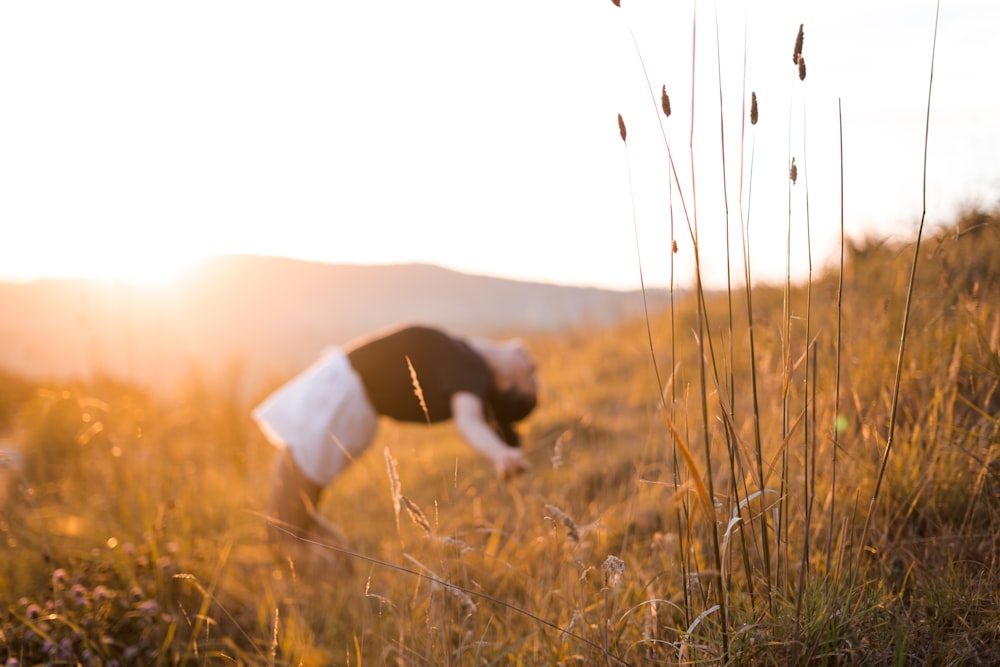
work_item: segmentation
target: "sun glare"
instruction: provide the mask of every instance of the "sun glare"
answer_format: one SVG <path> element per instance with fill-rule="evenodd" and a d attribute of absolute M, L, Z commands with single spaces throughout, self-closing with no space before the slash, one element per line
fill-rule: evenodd
<path fill-rule="evenodd" d="M 174 284 L 197 258 L 188 256 L 182 257 L 167 255 L 156 257 L 142 255 L 121 253 L 110 256 L 75 258 L 61 258 L 58 262 L 36 267 L 37 277 L 93 280 L 145 289 L 165 289 Z"/>
<path fill-rule="evenodd" d="M 148 262 L 137 260 L 107 267 L 107 274 L 93 276 L 98 279 L 127 284 L 136 287 L 154 289 L 162 289 L 170 286 L 178 280 L 190 263 L 189 261 L 180 262 L 167 260 Z"/>

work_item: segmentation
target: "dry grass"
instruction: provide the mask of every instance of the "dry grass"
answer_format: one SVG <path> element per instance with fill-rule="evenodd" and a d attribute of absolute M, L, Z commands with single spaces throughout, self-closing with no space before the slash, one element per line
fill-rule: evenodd
<path fill-rule="evenodd" d="M 447 427 L 384 425 L 378 442 L 392 453 L 398 495 L 413 520 L 395 525 L 392 484 L 383 457 L 369 451 L 332 487 L 320 509 L 352 536 L 353 573 L 332 572 L 326 581 L 305 582 L 268 558 L 261 515 L 271 452 L 240 407 L 195 386 L 184 404 L 162 406 L 125 387 L 106 385 L 37 391 L 22 408 L 23 442 L 61 467 L 43 467 L 24 451 L 34 479 L 17 478 L 4 514 L 3 656 L 25 664 L 74 660 L 85 664 L 237 661 L 252 664 L 449 664 L 722 661 L 725 629 L 730 664 L 803 662 L 878 663 L 923 661 L 989 664 L 1000 630 L 998 566 L 1000 421 L 1000 273 L 991 260 L 1000 249 L 1000 218 L 973 211 L 934 239 L 916 290 L 909 364 L 904 373 L 897 444 L 865 550 L 857 543 L 884 444 L 894 343 L 898 333 L 907 249 L 868 241 L 851 245 L 845 281 L 842 415 L 832 413 L 833 346 L 835 274 L 815 280 L 817 473 L 807 577 L 801 578 L 806 464 L 798 426 L 784 444 L 779 401 L 784 391 L 796 405 L 804 369 L 796 358 L 787 383 L 779 327 L 761 326 L 757 359 L 765 480 L 755 480 L 753 464 L 734 484 L 724 449 L 711 452 L 723 573 L 713 566 L 710 526 L 687 471 L 677 478 L 643 322 L 529 341 L 543 368 L 542 406 L 527 426 L 532 475 L 504 484 Z M 678 344 L 676 427 L 689 440 L 700 426 L 696 345 Z M 765 590 L 759 528 L 766 519 L 774 530 L 775 493 L 781 469 L 770 470 L 786 451 L 787 533 L 771 538 L 774 582 Z M 724 448 L 727 431 L 740 448 L 753 441 L 751 397 L 738 388 L 732 422 L 712 421 L 712 441 Z M 786 307 L 795 315 L 805 306 L 805 290 L 795 287 L 786 306 L 780 289 L 759 289 L 753 301 L 757 322 L 779 322 Z M 827 473 L 833 424 L 839 425 L 842 474 L 834 495 Z M 699 312 L 688 299 L 677 306 L 677 328 L 691 328 Z M 708 294 L 705 303 L 710 321 L 721 321 L 728 299 Z M 749 360 L 737 354 L 729 380 L 746 387 Z M 649 322 L 654 340 L 664 340 L 672 325 L 664 314 Z M 725 582 L 728 628 L 721 627 L 719 582 Z M 747 331 L 736 329 L 735 349 L 747 346 Z M 705 457 L 693 454 L 698 470 L 707 471 Z"/>
<path fill-rule="evenodd" d="M 249 405 L 214 388 L 192 383 L 176 403 L 158 403 L 131 388 L 101 381 L 85 386 L 34 386 L 16 378 L 0 376 L 0 417 L 15 413 L 24 466 L 6 471 L 9 487 L 0 526 L 5 567 L 0 572 L 0 656 L 9 664 L 146 664 L 229 663 L 271 665 L 668 664 L 1000 664 L 1000 267 L 1000 211 L 967 211 L 931 238 L 900 246 L 875 239 L 846 240 L 844 266 L 813 275 L 803 284 L 708 293 L 697 278 L 694 293 L 673 299 L 668 310 L 609 330 L 568 332 L 529 340 L 544 377 L 540 406 L 527 425 L 526 447 L 534 472 L 505 484 L 459 440 L 450 426 L 383 424 L 376 450 L 357 460 L 326 494 L 318 510 L 342 527 L 353 543 L 336 551 L 351 565 L 313 582 L 269 557 L 262 516 L 272 451 L 249 422 Z M 698 261 L 696 200 L 672 173 L 671 194 L 677 194 Z M 789 155 L 789 187 L 808 188 L 808 161 Z M 789 75 L 804 78 L 803 31 L 800 27 Z M 789 214 L 789 224 L 810 224 L 807 210 Z M 750 124 L 757 122 L 756 94 L 751 93 Z M 664 85 L 659 108 L 670 114 Z"/>

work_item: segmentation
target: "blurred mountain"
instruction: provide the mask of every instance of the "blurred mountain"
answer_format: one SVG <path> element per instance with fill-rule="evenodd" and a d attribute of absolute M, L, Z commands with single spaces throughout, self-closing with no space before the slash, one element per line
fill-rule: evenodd
<path fill-rule="evenodd" d="M 88 280 L 48 280 L 31 283 L 0 283 L 0 368 L 34 379 L 78 379 L 102 375 L 162 391 L 193 375 L 204 380 L 237 381 L 251 392 L 280 381 L 314 360 L 324 347 L 407 321 L 434 324 L 461 335 L 505 337 L 609 325 L 642 314 L 643 304 L 641 293 L 510 280 L 462 273 L 435 266 L 415 264 L 375 266 L 322 264 L 281 258 L 249 256 L 220 256 L 197 263 L 170 288 L 145 288 Z M 663 308 L 668 295 L 662 290 L 646 293 L 651 308 Z"/>

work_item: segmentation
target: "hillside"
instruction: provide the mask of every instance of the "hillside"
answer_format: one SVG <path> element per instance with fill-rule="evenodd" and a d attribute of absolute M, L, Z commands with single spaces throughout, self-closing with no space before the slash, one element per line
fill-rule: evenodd
<path fill-rule="evenodd" d="M 751 301 L 738 293 L 680 301 L 674 311 L 606 327 L 530 335 L 542 378 L 539 407 L 521 427 L 531 473 L 503 482 L 450 425 L 381 424 L 377 442 L 325 492 L 317 509 L 349 535 L 349 544 L 315 544 L 329 560 L 329 574 L 314 580 L 272 557 L 264 522 L 274 452 L 233 393 L 187 385 L 181 400 L 162 400 L 114 383 L 36 388 L 0 373 L 0 417 L 11 414 L 9 447 L 0 444 L 0 545 L 7 565 L 0 572 L 0 659 L 26 664 L 185 664 L 211 656 L 246 665 L 417 664 L 620 664 L 799 665 L 1000 664 L 997 593 L 1000 589 L 1000 269 L 1000 212 L 967 214 L 922 240 L 912 300 L 907 297 L 915 246 L 872 239 L 848 242 L 844 272 L 824 271 L 810 284 L 754 288 Z M 192 275 L 183 311 L 212 320 L 221 342 L 227 319 L 255 312 L 255 298 L 278 304 L 261 278 L 239 273 L 231 282 Z M 894 388 L 903 314 L 909 302 L 909 325 L 897 396 Z M 248 331 L 269 322 L 259 312 Z M 308 319 L 285 325 L 305 332 Z M 319 284 L 305 277 L 300 292 Z"/>
<path fill-rule="evenodd" d="M 69 379 L 101 374 L 146 386 L 168 387 L 193 372 L 212 378 L 236 373 L 251 389 L 275 376 L 284 375 L 313 359 L 324 346 L 343 342 L 372 330 L 407 321 L 428 321 L 466 335 L 520 335 L 610 324 L 640 314 L 643 302 L 639 293 L 516 281 L 461 273 L 430 265 L 356 266 L 315 263 L 279 258 L 244 256 L 221 256 L 196 264 L 170 289 L 153 290 L 81 280 L 42 281 L 29 284 L 0 284 L 0 311 L 7 314 L 0 323 L 0 368 L 31 378 Z"/>

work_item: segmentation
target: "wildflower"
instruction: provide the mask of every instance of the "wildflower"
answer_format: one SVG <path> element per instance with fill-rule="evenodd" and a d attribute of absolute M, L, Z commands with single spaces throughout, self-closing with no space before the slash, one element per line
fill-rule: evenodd
<path fill-rule="evenodd" d="M 52 576 L 52 580 L 54 585 L 61 584 L 65 583 L 67 576 L 65 569 L 59 568 L 54 570 Z"/>
<path fill-rule="evenodd" d="M 70 591 L 76 603 L 80 606 L 85 606 L 87 599 L 87 593 L 86 588 L 79 584 L 75 584 L 71 587 Z"/>
<path fill-rule="evenodd" d="M 41 608 L 36 604 L 29 604 L 26 609 L 26 614 L 29 619 L 34 620 L 38 618 L 41 614 Z"/>
<path fill-rule="evenodd" d="M 148 599 L 137 604 L 136 607 L 139 610 L 145 613 L 154 614 L 160 611 L 160 606 L 156 600 Z"/>
<path fill-rule="evenodd" d="M 103 585 L 98 585 L 93 592 L 93 596 L 95 600 L 102 601 L 112 598 L 113 596 L 112 592 L 108 588 Z"/>

